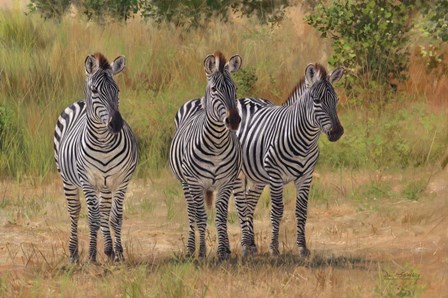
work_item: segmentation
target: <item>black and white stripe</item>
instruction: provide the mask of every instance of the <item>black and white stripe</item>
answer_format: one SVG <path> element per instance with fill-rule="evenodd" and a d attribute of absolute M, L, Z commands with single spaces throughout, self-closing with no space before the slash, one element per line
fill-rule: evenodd
<path fill-rule="evenodd" d="M 230 249 L 227 231 L 227 221 L 228 201 L 233 188 L 233 184 L 241 169 L 241 151 L 235 132 L 241 120 L 236 107 L 236 88 L 229 74 L 238 70 L 242 62 L 241 57 L 237 55 L 233 56 L 227 64 L 223 54 L 218 52 L 205 58 L 204 65 L 207 77 L 207 84 L 205 96 L 201 99 L 192 100 L 202 108 L 193 110 L 188 106 L 190 102 L 183 105 L 178 112 L 175 119 L 177 128 L 170 149 L 170 166 L 175 176 L 181 181 L 187 205 L 189 228 L 189 233 L 187 246 L 188 254 L 194 257 L 195 249 L 195 225 L 199 231 L 199 257 L 204 257 L 206 253 L 205 236 L 207 217 L 205 209 L 205 201 L 210 198 L 211 192 L 216 191 L 216 224 L 218 235 L 218 257 L 225 260 L 230 254 Z"/>
<path fill-rule="evenodd" d="M 57 167 L 63 180 L 64 190 L 71 222 L 71 229 L 69 243 L 70 261 L 75 262 L 79 260 L 77 227 L 81 206 L 79 195 L 79 187 L 83 190 L 86 200 L 88 211 L 88 222 L 90 230 L 89 260 L 95 262 L 97 253 L 97 234 L 100 226 L 104 237 L 104 252 L 112 260 L 123 260 L 123 250 L 121 242 L 121 230 L 123 215 L 123 203 L 128 184 L 136 168 L 138 156 L 136 139 L 130 128 L 120 115 L 118 108 L 118 100 L 119 91 L 113 77 L 124 69 L 126 59 L 120 55 L 111 65 L 101 53 L 87 56 L 85 61 L 86 77 L 86 100 L 77 102 L 66 108 L 59 117 L 56 125 L 54 137 L 54 155 Z M 115 241 L 112 243 L 110 227 L 114 230 Z"/>
<path fill-rule="evenodd" d="M 297 221 L 297 243 L 301 256 L 309 255 L 305 239 L 305 226 L 307 215 L 308 194 L 312 180 L 313 171 L 319 156 L 318 140 L 321 132 L 326 133 L 330 141 L 336 141 L 343 135 L 343 128 L 339 121 L 336 110 L 338 98 L 331 84 L 340 79 L 343 74 L 343 68 L 338 69 L 328 76 L 323 66 L 310 64 L 305 71 L 305 78 L 298 84 L 285 103 L 281 106 L 274 106 L 267 101 L 250 98 L 239 99 L 238 107 L 243 119 L 237 134 L 242 147 L 244 180 L 238 179 L 234 192 L 237 209 L 243 234 L 242 238 L 243 254 L 251 254 L 256 252 L 253 225 L 253 214 L 260 195 L 266 185 L 270 185 L 272 236 L 270 247 L 271 254 L 275 255 L 279 253 L 279 229 L 284 210 L 283 201 L 283 189 L 285 184 L 294 181 L 297 193 L 295 214 Z M 248 182 L 251 188 L 246 188 Z"/>

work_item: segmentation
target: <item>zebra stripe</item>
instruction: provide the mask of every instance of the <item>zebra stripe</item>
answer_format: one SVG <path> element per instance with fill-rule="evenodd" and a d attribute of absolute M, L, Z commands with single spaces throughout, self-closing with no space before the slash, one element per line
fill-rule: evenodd
<path fill-rule="evenodd" d="M 79 261 L 77 228 L 81 206 L 79 195 L 79 188 L 83 189 L 88 210 L 88 220 L 90 232 L 89 253 L 89 260 L 95 263 L 97 252 L 97 233 L 100 226 L 104 237 L 104 252 L 110 259 L 118 261 L 123 259 L 123 250 L 121 242 L 121 230 L 123 214 L 123 203 L 128 184 L 136 168 L 138 156 L 136 139 L 130 128 L 122 118 L 118 110 L 118 95 L 119 91 L 113 77 L 124 69 L 126 59 L 120 55 L 111 65 L 101 53 L 87 56 L 85 61 L 86 75 L 86 100 L 77 102 L 66 108 L 59 117 L 56 126 L 54 136 L 54 155 L 57 168 L 62 178 L 68 211 L 71 221 L 69 247 L 70 261 L 75 262 Z M 113 246 L 110 230 L 111 226 L 114 232 L 115 240 Z"/>
<path fill-rule="evenodd" d="M 343 74 L 343 68 L 338 69 L 328 76 L 325 68 L 318 64 L 314 65 L 310 64 L 305 71 L 305 78 L 300 81 L 283 106 L 274 106 L 270 104 L 261 105 L 259 99 L 247 98 L 239 100 L 238 108 L 242 116 L 242 122 L 237 134 L 241 144 L 243 157 L 243 172 L 245 177 L 252 185 L 247 190 L 245 181 L 238 179 L 236 183 L 234 192 L 236 205 L 242 231 L 243 254 L 249 254 L 256 253 L 253 225 L 253 214 L 260 195 L 266 184 L 270 185 L 272 236 L 270 247 L 271 254 L 275 255 L 279 254 L 279 244 L 278 239 L 280 223 L 283 215 L 283 189 L 285 184 L 294 181 L 297 193 L 295 214 L 297 221 L 297 243 L 301 256 L 309 256 L 309 251 L 306 246 L 305 235 L 305 226 L 307 215 L 307 201 L 313 173 L 319 155 L 318 140 L 321 132 L 326 133 L 330 141 L 336 141 L 343 135 L 343 128 L 339 121 L 336 111 L 337 96 L 331 84 L 340 79 Z"/>
<path fill-rule="evenodd" d="M 236 108 L 236 88 L 230 76 L 230 72 L 238 71 L 242 61 L 240 56 L 236 55 L 231 58 L 228 63 L 222 53 L 217 52 L 205 58 L 204 65 L 207 77 L 207 84 L 205 96 L 201 99 L 197 99 L 184 104 L 177 113 L 175 119 L 177 128 L 170 147 L 170 166 L 174 174 L 182 184 L 187 206 L 189 229 L 187 248 L 189 256 L 194 256 L 195 250 L 195 225 L 199 231 L 199 257 L 204 257 L 206 253 L 205 240 L 205 235 L 207 216 L 204 205 L 205 197 L 209 197 L 212 191 L 217 191 L 216 207 L 217 211 L 216 222 L 218 237 L 218 256 L 222 259 L 228 258 L 230 254 L 230 247 L 227 232 L 227 221 L 228 201 L 233 188 L 233 183 L 241 170 L 241 151 L 235 132 L 241 120 Z M 188 104 L 199 102 L 201 108 L 193 111 Z"/>

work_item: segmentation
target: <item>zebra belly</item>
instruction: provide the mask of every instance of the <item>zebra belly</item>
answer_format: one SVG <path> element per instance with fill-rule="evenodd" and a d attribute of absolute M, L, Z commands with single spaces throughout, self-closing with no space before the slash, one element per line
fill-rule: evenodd
<path fill-rule="evenodd" d="M 203 172 L 198 172 L 183 164 L 183 177 L 185 181 L 189 184 L 194 185 L 198 185 L 202 186 L 206 190 L 214 191 L 221 188 L 226 185 L 234 181 L 239 173 L 239 167 L 237 162 L 234 162 L 234 167 L 230 173 L 224 169 L 221 165 L 209 166 L 207 168 L 207 175 Z"/>
<path fill-rule="evenodd" d="M 315 160 L 304 156 L 296 156 L 280 157 L 274 152 L 268 152 L 262 162 L 261 166 L 257 163 L 261 163 L 255 160 L 251 161 L 245 160 L 243 167 L 243 173 L 251 182 L 259 184 L 269 184 L 272 180 L 269 174 L 270 170 L 279 174 L 284 185 L 285 184 L 294 181 L 310 168 L 315 166 Z"/>
<path fill-rule="evenodd" d="M 89 182 L 93 187 L 99 191 L 106 189 L 113 191 L 117 189 L 121 184 L 124 180 L 125 176 L 125 171 L 120 171 L 117 169 L 106 171 L 98 170 L 100 169 L 89 168 L 86 172 L 86 176 Z"/>

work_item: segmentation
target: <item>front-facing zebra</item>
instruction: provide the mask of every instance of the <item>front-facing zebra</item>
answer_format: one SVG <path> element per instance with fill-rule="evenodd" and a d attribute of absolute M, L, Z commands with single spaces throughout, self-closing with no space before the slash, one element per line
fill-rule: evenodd
<path fill-rule="evenodd" d="M 123 203 L 128 184 L 136 168 L 138 156 L 136 139 L 130 128 L 121 116 L 118 109 L 119 101 L 119 89 L 112 76 L 121 72 L 125 66 L 125 58 L 121 55 L 110 64 L 102 54 L 96 53 L 85 58 L 86 84 L 86 101 L 79 101 L 66 108 L 59 116 L 54 135 L 54 155 L 57 167 L 63 180 L 64 190 L 71 222 L 71 230 L 69 242 L 69 253 L 71 262 L 77 262 L 79 258 L 77 228 L 81 205 L 79 197 L 79 187 L 83 190 L 86 200 L 88 211 L 88 222 L 90 231 L 89 260 L 95 263 L 97 252 L 97 234 L 100 226 L 104 237 L 104 252 L 110 259 L 118 261 L 123 260 L 123 250 L 121 242 L 121 234 Z M 114 231 L 115 241 L 113 246 L 110 230 L 110 225 Z"/>
<path fill-rule="evenodd" d="M 243 234 L 242 239 L 243 254 L 250 254 L 256 252 L 253 227 L 253 214 L 260 195 L 266 185 L 270 185 L 272 236 L 270 247 L 271 254 L 275 255 L 279 254 L 279 228 L 284 209 L 283 202 L 283 189 L 285 184 L 294 181 L 296 188 L 296 207 L 295 212 L 297 223 L 297 245 L 302 256 L 309 256 L 309 251 L 305 239 L 305 226 L 307 215 L 308 195 L 315 166 L 319 155 L 318 140 L 321 132 L 325 133 L 330 141 L 337 141 L 342 135 L 344 130 L 338 118 L 336 110 L 338 99 L 332 84 L 343 76 L 343 69 L 339 68 L 328 76 L 324 66 L 311 64 L 306 67 L 304 79 L 298 84 L 283 106 L 274 106 L 270 102 L 258 99 L 250 98 L 241 99 L 238 106 L 242 116 L 242 121 L 237 134 L 241 143 L 243 158 L 243 173 L 252 186 L 246 190 L 247 183 L 239 179 L 236 184 L 234 192 L 237 210 Z"/>
<path fill-rule="evenodd" d="M 188 103 L 181 108 L 176 115 L 176 131 L 170 147 L 170 167 L 177 178 L 181 181 L 187 205 L 189 228 L 187 248 L 189 256 L 194 256 L 195 250 L 195 224 L 199 231 L 200 242 L 199 247 L 199 257 L 204 257 L 206 253 L 205 236 L 207 217 L 204 204 L 205 200 L 209 201 L 213 191 L 217 191 L 216 207 L 217 211 L 216 222 L 218 237 L 218 257 L 225 260 L 230 254 L 230 249 L 227 231 L 227 221 L 228 201 L 233 188 L 233 183 L 241 170 L 241 151 L 235 132 L 241 120 L 236 107 L 236 89 L 229 73 L 236 71 L 240 68 L 242 61 L 241 57 L 236 55 L 231 58 L 228 63 L 222 53 L 217 52 L 213 55 L 207 56 L 204 62 L 204 66 L 207 78 L 207 84 L 205 96 L 199 100 L 202 108 L 189 116 L 181 117 L 187 110 Z"/>

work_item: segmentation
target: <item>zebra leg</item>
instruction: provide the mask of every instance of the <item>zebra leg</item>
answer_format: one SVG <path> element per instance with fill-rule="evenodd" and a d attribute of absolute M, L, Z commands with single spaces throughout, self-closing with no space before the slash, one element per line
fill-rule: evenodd
<path fill-rule="evenodd" d="M 121 232 L 123 217 L 123 205 L 125 196 L 127 189 L 128 183 L 123 184 L 114 194 L 112 203 L 112 207 L 110 215 L 110 223 L 114 232 L 115 239 L 114 246 L 114 250 L 115 256 L 114 261 L 118 262 L 124 261 L 123 250 L 121 239 Z"/>
<path fill-rule="evenodd" d="M 238 179 L 236 183 L 234 192 L 235 198 L 236 209 L 238 213 L 239 220 L 242 231 L 242 238 L 241 242 L 242 248 L 242 253 L 243 257 L 256 254 L 257 252 L 257 248 L 255 242 L 254 230 L 253 223 L 254 212 L 260 196 L 263 190 L 265 185 L 259 184 L 254 184 L 251 189 L 245 190 L 242 180 Z"/>
<path fill-rule="evenodd" d="M 111 206 L 112 202 L 112 193 L 109 190 L 101 192 L 100 197 L 100 205 L 101 225 L 101 229 L 103 234 L 104 242 L 104 252 L 110 260 L 114 260 L 115 254 L 114 256 L 113 245 L 112 240 L 110 232 L 110 226 L 109 222 Z"/>
<path fill-rule="evenodd" d="M 189 258 L 194 257 L 195 251 L 195 216 L 195 205 L 192 198 L 190 193 L 188 184 L 182 182 L 182 186 L 187 205 L 187 210 L 189 226 L 189 230 L 187 244 L 187 257 Z"/>
<path fill-rule="evenodd" d="M 67 201 L 67 207 L 69 214 L 71 222 L 69 244 L 69 254 L 70 262 L 75 263 L 79 261 L 78 242 L 78 237 L 77 232 L 79 216 L 81 208 L 81 203 L 79 197 L 79 189 L 74 185 L 67 182 L 63 182 L 64 190 L 65 197 Z"/>
<path fill-rule="evenodd" d="M 296 195 L 297 193 L 296 202 L 296 207 L 295 212 L 297 223 L 297 243 L 299 251 L 300 256 L 305 257 L 309 256 L 310 252 L 306 246 L 305 231 L 305 227 L 307 216 L 307 212 L 308 196 L 312 180 L 312 172 L 302 176 L 295 181 L 296 187 Z"/>
<path fill-rule="evenodd" d="M 83 183 L 83 186 L 82 186 L 86 200 L 88 211 L 88 221 L 90 233 L 89 248 L 89 261 L 95 263 L 97 254 L 97 237 L 98 231 L 100 227 L 100 217 L 99 204 L 96 191 L 93 187 L 86 183 Z"/>
<path fill-rule="evenodd" d="M 199 258 L 204 258 L 206 255 L 206 247 L 205 236 L 207 220 L 207 214 L 205 208 L 205 202 L 204 189 L 200 186 L 196 186 L 190 185 L 189 188 L 192 199 L 195 209 L 195 218 L 196 222 L 199 232 Z"/>
<path fill-rule="evenodd" d="M 216 202 L 216 217 L 215 221 L 217 230 L 218 238 L 218 258 L 221 260 L 227 260 L 231 254 L 227 228 L 228 203 L 233 187 L 231 186 L 227 186 L 218 190 Z"/>
<path fill-rule="evenodd" d="M 270 215 L 272 227 L 272 238 L 270 246 L 270 253 L 274 256 L 279 255 L 279 233 L 280 223 L 283 216 L 284 209 L 283 200 L 283 188 L 284 186 L 282 181 L 279 176 L 276 180 L 271 178 L 270 188 L 271 202 L 272 207 L 271 208 L 271 213 Z"/>

